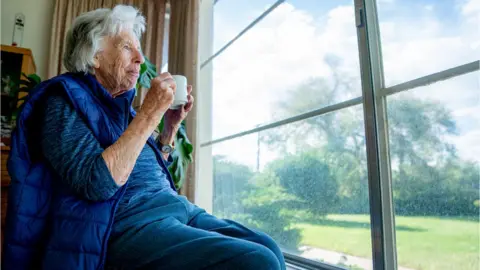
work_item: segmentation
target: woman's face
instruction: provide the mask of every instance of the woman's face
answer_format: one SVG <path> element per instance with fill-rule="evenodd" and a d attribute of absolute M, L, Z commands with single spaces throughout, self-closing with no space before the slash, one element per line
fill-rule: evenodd
<path fill-rule="evenodd" d="M 113 97 L 115 97 L 135 87 L 140 71 L 140 66 L 144 61 L 139 41 L 131 31 L 121 31 L 118 35 L 104 38 L 102 48 L 95 57 L 94 65 L 95 75 L 96 79 L 108 90 Z"/>

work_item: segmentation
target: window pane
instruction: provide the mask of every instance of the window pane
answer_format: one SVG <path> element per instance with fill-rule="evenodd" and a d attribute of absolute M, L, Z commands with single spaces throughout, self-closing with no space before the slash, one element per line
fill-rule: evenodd
<path fill-rule="evenodd" d="M 433 269 L 437 270 L 458 269 L 479 269 L 479 206 L 480 108 L 479 73 L 476 72 L 428 86 L 400 93 L 388 98 L 388 116 L 394 202 L 397 228 L 396 232 L 398 259 L 400 265 L 414 269 Z M 400 226 L 408 226 L 411 230 L 399 230 Z"/>
<path fill-rule="evenodd" d="M 352 1 L 332 1 L 327 3 L 314 1 L 288 1 L 277 8 L 230 47 L 213 60 L 213 138 L 219 138 L 275 121 L 360 96 L 361 92 L 359 62 L 353 6 Z M 228 17 L 237 10 L 229 9 L 224 15 Z M 222 29 L 229 29 L 227 22 Z"/>
<path fill-rule="evenodd" d="M 372 269 L 367 173 L 365 143 L 362 106 L 355 106 L 350 108 L 265 131 L 213 145 L 213 174 L 214 182 L 213 213 L 221 217 L 236 220 L 250 227 L 259 229 L 271 235 L 281 246 L 284 250 L 310 259 L 345 266 L 358 267 L 353 269 Z"/>
<path fill-rule="evenodd" d="M 214 6 L 214 53 L 223 47 L 265 11 L 277 1 L 274 0 L 219 0 Z"/>
<path fill-rule="evenodd" d="M 390 86 L 436 72 L 474 61 L 479 59 L 480 51 L 478 20 L 479 5 L 477 0 L 451 0 L 433 1 L 429 0 L 407 1 L 398 1 L 378 0 L 378 9 L 386 84 Z"/>

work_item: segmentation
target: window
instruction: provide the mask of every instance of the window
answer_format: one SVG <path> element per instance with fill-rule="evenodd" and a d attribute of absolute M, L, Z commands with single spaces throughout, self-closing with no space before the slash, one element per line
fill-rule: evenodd
<path fill-rule="evenodd" d="M 385 94 L 403 84 L 405 91 L 386 97 L 393 200 L 393 206 L 395 210 L 397 264 L 413 269 L 478 269 L 480 265 L 479 258 L 479 195 L 480 117 L 480 98 L 478 60 L 480 50 L 478 42 L 478 11 L 480 7 L 476 1 L 416 1 L 401 5 L 393 1 L 380 1 L 378 14 L 380 28 L 385 81 L 388 87 Z M 468 63 L 476 60 L 477 71 L 442 81 L 434 81 L 446 78 L 441 71 L 463 70 Z M 421 76 L 425 82 L 435 82 L 429 85 L 418 83 Z"/>
<path fill-rule="evenodd" d="M 213 100 L 212 111 L 213 139 L 220 138 L 266 124 L 357 97 L 361 95 L 359 61 L 353 13 L 353 4 L 348 1 L 335 1 L 336 4 L 317 10 L 313 2 L 306 6 L 302 0 L 286 2 L 278 6 L 247 32 L 212 60 L 213 72 Z M 235 18 L 239 10 L 223 8 L 232 1 L 218 1 L 213 10 L 217 17 L 228 17 L 230 21 L 236 20 L 243 21 L 242 17 Z M 219 25 L 215 24 L 214 41 L 217 33 L 230 32 L 229 24 L 223 22 Z M 262 5 L 246 6 L 242 4 L 245 13 L 259 13 L 257 9 L 263 10 Z M 288 102 L 293 96 L 298 96 L 295 104 Z M 223 3 L 221 10 L 216 10 Z"/>
<path fill-rule="evenodd" d="M 165 14 L 164 31 L 164 41 L 162 55 L 161 72 L 167 72 L 168 68 L 168 60 L 169 42 L 170 22 L 171 9 L 170 5 L 167 1 Z"/>
<path fill-rule="evenodd" d="M 361 105 L 352 107 L 219 143 L 213 145 L 213 213 L 218 216 L 239 221 L 251 227 L 259 229 L 271 235 L 285 251 L 314 260 L 323 261 L 334 264 L 355 261 L 366 268 L 371 268 L 371 255 L 367 171 Z"/>
<path fill-rule="evenodd" d="M 200 27 L 200 88 L 199 134 L 197 203 L 218 216 L 235 220 L 268 233 L 279 243 L 290 262 L 322 269 L 478 269 L 480 248 L 479 217 L 480 202 L 479 191 L 480 121 L 479 50 L 476 15 L 480 8 L 474 0 L 418 1 L 405 3 L 393 0 L 266 1 L 203 0 Z"/>
<path fill-rule="evenodd" d="M 224 46 L 231 41 L 243 30 L 251 23 L 255 20 L 267 9 L 275 3 L 275 0 L 237 0 L 219 1 L 217 0 L 214 6 L 215 11 L 213 14 L 214 40 L 213 41 L 214 51 L 217 52 Z"/>
<path fill-rule="evenodd" d="M 479 106 L 480 94 L 478 87 L 478 72 L 476 72 L 401 93 L 388 97 L 388 117 L 390 141 L 390 154 L 392 163 L 393 199 L 396 215 L 398 260 L 400 265 L 404 265 L 414 269 L 478 269 L 479 243 L 478 209 L 479 185 L 479 174 L 478 159 L 480 152 L 480 110 Z"/>
<path fill-rule="evenodd" d="M 397 1 L 379 0 L 378 5 L 378 13 L 383 56 L 384 72 L 387 86 L 400 83 L 467 63 L 476 60 L 473 56 L 479 56 L 480 46 L 478 38 L 478 13 L 480 9 L 477 1 L 472 0 L 412 1 L 407 4 L 401 4 Z"/>

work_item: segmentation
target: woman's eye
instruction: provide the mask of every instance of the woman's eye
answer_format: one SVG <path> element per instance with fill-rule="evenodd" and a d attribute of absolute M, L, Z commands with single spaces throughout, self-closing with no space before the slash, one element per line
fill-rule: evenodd
<path fill-rule="evenodd" d="M 124 45 L 124 49 L 128 50 L 132 50 L 131 49 L 129 45 Z"/>

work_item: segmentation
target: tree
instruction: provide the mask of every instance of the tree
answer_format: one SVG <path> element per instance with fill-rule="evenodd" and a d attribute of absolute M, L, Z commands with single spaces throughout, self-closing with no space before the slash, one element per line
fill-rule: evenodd
<path fill-rule="evenodd" d="M 478 212 L 478 208 L 467 207 L 467 202 L 474 198 L 478 199 L 478 190 L 461 183 L 468 179 L 479 180 L 478 169 L 474 170 L 456 155 L 455 146 L 448 143 L 447 137 L 457 135 L 456 124 L 449 110 L 441 103 L 417 99 L 413 97 L 396 96 L 388 99 L 388 120 L 394 196 L 399 213 L 452 214 L 453 205 L 463 205 L 461 209 L 471 209 L 460 212 L 470 214 Z M 336 179 L 338 184 L 338 197 L 341 203 L 338 210 L 343 213 L 368 213 L 368 186 L 363 114 L 361 106 L 355 106 L 277 128 L 273 131 L 263 132 L 261 140 L 272 148 L 287 152 L 296 152 L 300 149 L 318 149 L 332 177 Z M 287 94 L 283 102 L 277 104 L 276 118 L 283 118 L 326 106 L 350 96 L 358 91 L 354 86 L 355 79 L 344 76 L 335 70 L 332 64 L 332 76 L 330 80 L 326 78 L 313 78 Z M 432 206 L 428 209 L 419 211 L 403 206 L 419 202 L 419 195 L 423 198 L 422 202 Z M 466 197 L 470 198 L 468 200 L 456 199 Z M 447 202 L 452 207 L 446 207 Z M 416 196 L 410 195 L 416 192 Z"/>
<path fill-rule="evenodd" d="M 227 218 L 231 218 L 243 210 L 241 203 L 243 193 L 248 189 L 248 181 L 253 177 L 253 172 L 247 166 L 228 161 L 224 156 L 213 156 L 214 187 L 213 210 L 214 214 Z"/>
<path fill-rule="evenodd" d="M 419 165 L 412 165 L 404 166 L 402 173 L 404 174 L 402 180 L 396 183 L 394 190 L 395 202 L 395 210 L 397 214 L 404 215 L 424 215 L 447 216 L 463 216 L 470 215 L 479 217 L 479 208 L 475 205 L 475 201 L 478 200 L 479 180 L 478 166 L 471 162 L 458 162 L 458 159 L 450 161 L 446 164 L 440 167 L 435 167 Z M 399 171 L 395 171 L 394 179 L 398 177 Z"/>
<path fill-rule="evenodd" d="M 272 237 L 283 247 L 291 249 L 295 249 L 299 244 L 301 236 L 299 230 L 292 226 L 295 222 L 294 211 L 290 211 L 299 201 L 295 196 L 288 193 L 279 185 L 279 181 L 275 174 L 269 170 L 255 174 L 246 166 L 229 161 L 225 157 L 219 156 L 215 156 L 213 160 L 214 166 L 214 213 L 224 218 L 232 219 L 240 222 L 249 227 L 260 230 L 268 234 Z"/>
<path fill-rule="evenodd" d="M 297 207 L 307 210 L 313 214 L 322 216 L 330 211 L 337 201 L 337 191 L 338 187 L 335 175 L 331 174 L 328 164 L 319 156 L 317 152 L 307 152 L 299 154 L 287 156 L 280 160 L 272 162 L 269 167 L 275 174 L 280 184 L 288 193 L 293 195 L 302 201 Z"/>
<path fill-rule="evenodd" d="M 251 180 L 252 188 L 245 192 L 242 202 L 245 211 L 243 215 L 236 216 L 238 220 L 242 221 L 247 225 L 262 231 L 266 233 L 276 240 L 279 245 L 290 250 L 295 250 L 298 246 L 301 239 L 301 235 L 298 228 L 293 227 L 296 221 L 295 215 L 295 211 L 292 211 L 294 205 L 298 205 L 299 200 L 293 195 L 285 191 L 285 189 L 278 185 L 278 179 L 275 174 L 267 169 L 265 172 L 258 174 Z"/>
<path fill-rule="evenodd" d="M 391 157 L 393 162 L 398 162 L 399 179 L 403 179 L 404 175 L 404 167 L 408 164 L 421 164 L 427 167 L 429 162 L 440 162 L 449 158 L 455 155 L 455 147 L 445 141 L 445 135 L 457 135 L 455 120 L 453 120 L 450 112 L 441 104 L 437 102 L 426 101 L 403 97 L 394 99 L 388 103 L 388 116 L 389 126 L 390 148 Z"/>

